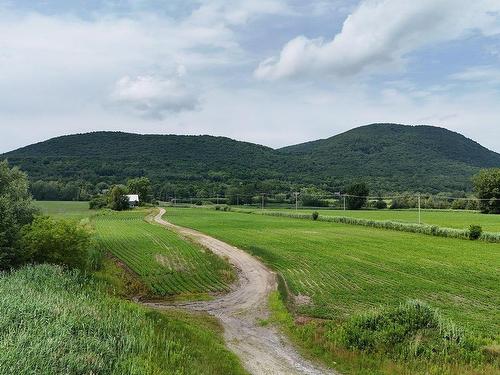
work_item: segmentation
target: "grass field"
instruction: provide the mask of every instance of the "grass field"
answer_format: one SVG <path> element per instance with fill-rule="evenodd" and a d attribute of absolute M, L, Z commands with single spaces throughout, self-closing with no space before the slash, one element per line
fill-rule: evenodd
<path fill-rule="evenodd" d="M 421 210 L 421 222 L 425 224 L 436 225 L 449 228 L 467 229 L 472 224 L 481 225 L 484 231 L 496 232 L 500 232 L 500 215 L 489 215 L 474 211 L 431 210 Z M 418 223 L 418 210 L 335 210 L 317 209 L 320 215 L 353 217 L 374 220 L 387 220 L 414 223 Z M 311 214 L 314 210 L 310 209 L 301 209 L 297 210 L 291 209 L 272 209 L 273 211 L 292 212 Z"/>
<path fill-rule="evenodd" d="M 56 266 L 43 265 L 34 267 L 25 267 L 11 274 L 0 275 L 0 293 L 2 301 L 0 305 L 0 373 L 25 375 L 32 374 L 94 374 L 111 375 L 132 374 L 136 375 L 245 374 L 236 356 L 225 348 L 221 333 L 221 329 L 215 320 L 208 317 L 188 314 L 177 311 L 157 312 L 109 295 L 98 282 L 74 272 L 67 272 Z"/>
<path fill-rule="evenodd" d="M 228 286 L 234 278 L 233 270 L 225 261 L 197 245 L 181 238 L 178 234 L 159 226 L 146 222 L 144 218 L 148 212 L 144 210 L 136 210 L 127 212 L 116 213 L 108 212 L 95 216 L 93 220 L 96 230 L 98 240 L 105 250 L 110 252 L 122 261 L 144 281 L 154 295 L 162 296 L 184 294 L 197 294 L 209 292 L 222 292 L 228 290 Z"/>
<path fill-rule="evenodd" d="M 93 215 L 96 211 L 89 210 L 89 206 L 88 202 L 68 201 L 35 201 L 35 206 L 39 208 L 41 212 L 47 215 L 58 217 L 64 217 L 68 218 L 81 219 Z"/>
<path fill-rule="evenodd" d="M 284 277 L 292 293 L 310 298 L 311 303 L 298 305 L 299 313 L 326 318 L 343 319 L 357 312 L 362 312 L 378 306 L 396 305 L 409 299 L 419 299 L 440 310 L 445 317 L 450 318 L 459 324 L 486 335 L 499 337 L 500 331 L 500 273 L 500 245 L 426 236 L 416 234 L 387 231 L 357 226 L 199 209 L 167 209 L 167 218 L 177 224 L 197 229 L 242 248 L 259 257 Z"/>

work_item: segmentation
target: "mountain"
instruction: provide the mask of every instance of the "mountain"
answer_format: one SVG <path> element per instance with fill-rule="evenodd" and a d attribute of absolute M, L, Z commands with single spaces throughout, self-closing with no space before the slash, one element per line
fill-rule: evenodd
<path fill-rule="evenodd" d="M 428 126 L 409 126 L 394 124 L 372 124 L 353 129 L 330 138 L 300 144 L 283 148 L 278 151 L 283 154 L 307 160 L 315 174 L 337 176 L 345 182 L 358 178 L 370 181 L 372 187 L 394 191 L 414 190 L 431 191 L 447 191 L 471 189 L 470 177 L 481 168 L 500 167 L 500 155 L 461 135 L 443 128 Z"/>
<path fill-rule="evenodd" d="M 215 136 L 153 135 L 142 135 L 117 132 L 98 132 L 58 137 L 13 151 L 0 156 L 19 166 L 28 173 L 32 181 L 84 181 L 89 184 L 125 182 L 130 177 L 149 176 L 157 186 L 168 184 L 170 189 L 191 196 L 201 190 L 223 194 L 227 187 L 253 184 L 255 190 L 267 191 L 271 189 L 284 191 L 306 185 L 314 185 L 323 189 L 335 191 L 354 181 L 367 181 L 373 191 L 421 191 L 430 192 L 471 190 L 470 177 L 482 167 L 500 167 L 500 155 L 457 133 L 441 128 L 429 126 L 409 126 L 393 124 L 373 124 L 353 129 L 330 138 L 300 144 L 275 150 L 264 146 Z"/>

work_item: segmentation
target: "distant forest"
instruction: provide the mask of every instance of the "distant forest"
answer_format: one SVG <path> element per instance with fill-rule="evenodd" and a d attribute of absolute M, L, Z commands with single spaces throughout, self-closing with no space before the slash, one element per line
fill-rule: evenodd
<path fill-rule="evenodd" d="M 19 149 L 0 156 L 27 172 L 31 181 L 31 191 L 37 200 L 85 200 L 115 184 L 125 183 L 130 178 L 146 176 L 152 181 L 154 196 L 158 199 L 228 196 L 237 195 L 243 199 L 249 199 L 261 193 L 284 194 L 289 199 L 292 192 L 307 189 L 318 194 L 332 194 L 345 191 L 346 187 L 353 182 L 366 182 L 372 194 L 407 192 L 466 194 L 472 190 L 471 177 L 482 168 L 500 167 L 500 155 L 459 134 L 441 128 L 429 126 L 410 126 L 391 124 L 373 124 L 354 129 L 330 138 L 277 149 L 222 137 L 165 135 L 141 135 L 117 132 L 99 132 L 59 137 Z"/>

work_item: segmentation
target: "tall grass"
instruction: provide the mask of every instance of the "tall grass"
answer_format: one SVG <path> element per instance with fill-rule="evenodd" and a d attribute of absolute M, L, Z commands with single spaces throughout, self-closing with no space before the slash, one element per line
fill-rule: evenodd
<path fill-rule="evenodd" d="M 98 282 L 83 276 L 77 271 L 65 271 L 58 266 L 41 265 L 26 267 L 10 274 L 3 274 L 0 279 L 0 374 L 129 374 L 139 375 L 162 374 L 239 374 L 244 373 L 236 357 L 226 350 L 216 327 L 205 323 L 199 318 L 174 312 L 160 313 L 108 295 Z"/>

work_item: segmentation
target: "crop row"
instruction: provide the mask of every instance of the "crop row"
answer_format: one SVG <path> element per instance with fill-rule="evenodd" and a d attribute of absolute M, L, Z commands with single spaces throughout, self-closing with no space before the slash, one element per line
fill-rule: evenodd
<path fill-rule="evenodd" d="M 96 217 L 95 222 L 98 238 L 104 248 L 122 261 L 141 278 L 154 294 L 161 295 L 168 295 L 188 293 L 218 292 L 227 290 L 228 286 L 221 275 L 231 268 L 224 261 L 200 247 L 184 240 L 175 233 L 164 228 L 144 222 L 142 213 L 118 213 Z"/>

